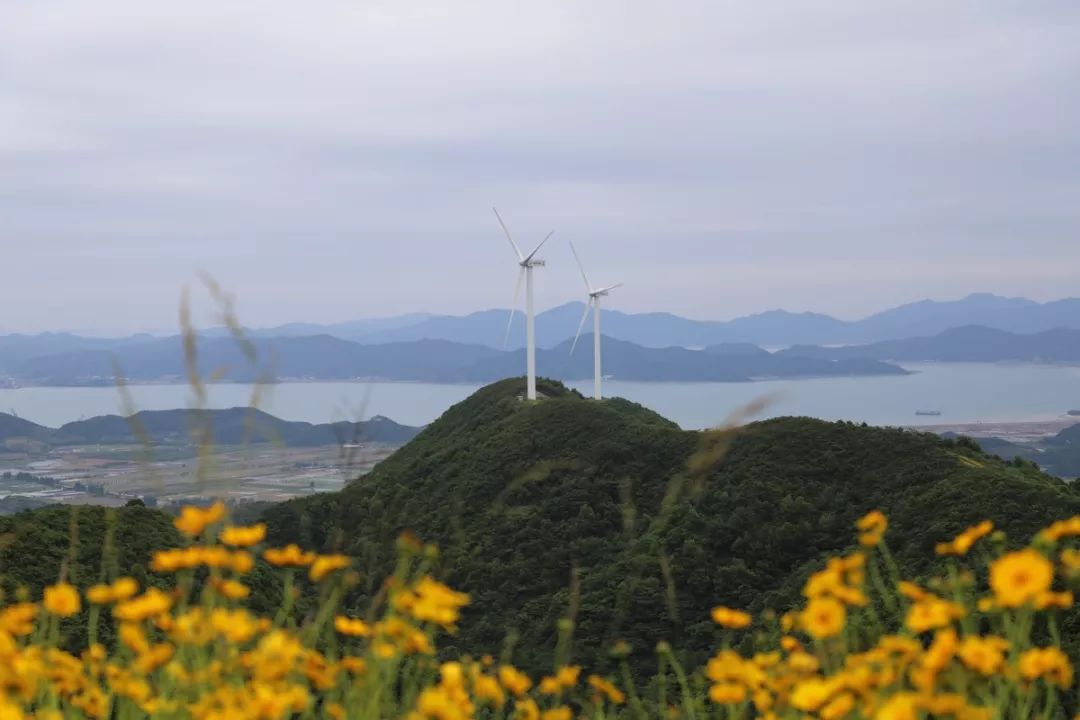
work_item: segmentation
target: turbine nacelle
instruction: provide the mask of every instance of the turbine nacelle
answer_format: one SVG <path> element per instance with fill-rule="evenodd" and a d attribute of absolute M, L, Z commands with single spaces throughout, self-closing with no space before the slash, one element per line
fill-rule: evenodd
<path fill-rule="evenodd" d="M 595 300 L 596 298 L 608 296 L 612 290 L 616 289 L 622 285 L 621 283 L 618 284 L 599 289 L 589 291 L 588 295 L 590 299 Z"/>

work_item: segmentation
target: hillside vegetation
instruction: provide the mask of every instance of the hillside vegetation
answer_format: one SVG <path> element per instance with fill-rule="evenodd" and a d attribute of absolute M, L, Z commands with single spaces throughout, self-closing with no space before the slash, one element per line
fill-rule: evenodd
<path fill-rule="evenodd" d="M 548 666 L 557 620 L 576 606 L 578 652 L 591 660 L 616 639 L 629 639 L 640 662 L 649 663 L 656 638 L 670 638 L 692 652 L 704 652 L 714 636 L 707 612 L 716 603 L 756 610 L 791 606 L 805 577 L 823 557 L 849 546 L 852 523 L 867 510 L 881 507 L 892 519 L 892 545 L 906 573 L 926 573 L 936 543 L 987 517 L 1016 538 L 1025 538 L 1052 520 L 1080 513 L 1080 493 L 1028 464 L 1007 464 L 983 454 L 974 443 L 949 441 L 927 434 L 789 417 L 754 424 L 733 435 L 687 432 L 642 407 L 623 401 L 590 402 L 555 382 L 541 382 L 542 402 L 521 402 L 522 380 L 507 380 L 485 388 L 453 408 L 390 459 L 340 492 L 272 506 L 265 514 L 273 542 L 296 541 L 325 551 L 342 550 L 358 558 L 367 583 L 353 599 L 358 605 L 374 592 L 394 559 L 393 538 L 406 530 L 442 546 L 441 567 L 451 584 L 472 594 L 474 602 L 456 643 L 462 649 L 497 647 L 511 633 L 518 634 L 519 657 L 530 667 Z"/>

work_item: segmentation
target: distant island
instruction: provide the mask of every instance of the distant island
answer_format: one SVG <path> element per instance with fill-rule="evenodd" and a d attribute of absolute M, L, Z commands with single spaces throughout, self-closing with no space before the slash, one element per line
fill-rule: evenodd
<path fill-rule="evenodd" d="M 484 346 L 432 339 L 369 345 L 325 335 L 261 338 L 250 340 L 258 361 L 253 365 L 235 339 L 224 337 L 201 338 L 197 357 L 201 375 L 231 382 L 272 381 L 410 381 L 448 383 L 481 383 L 519 375 L 525 367 L 524 350 L 503 351 Z M 652 348 L 604 337 L 604 370 L 618 380 L 654 382 L 746 382 L 766 378 L 792 378 L 859 375 L 904 375 L 906 371 L 895 365 L 867 358 L 835 359 L 772 353 L 753 345 L 715 345 L 704 349 Z M 115 384 L 115 367 L 119 367 L 125 379 L 132 382 L 187 382 L 181 337 L 135 339 L 114 347 L 66 350 L 28 357 L 25 341 L 18 351 L 6 353 L 0 341 L 0 373 L 10 384 L 56 386 L 86 386 Z M 585 335 L 572 355 L 570 341 L 538 353 L 537 362 L 541 374 L 560 380 L 582 380 L 593 377 L 592 338 Z"/>
<path fill-rule="evenodd" d="M 247 444 L 273 443 L 289 447 L 311 447 L 357 443 L 377 443 L 397 446 L 406 443 L 423 429 L 402 425 L 380 415 L 366 421 L 319 424 L 283 420 L 260 410 L 238 407 L 229 409 L 141 411 L 129 418 L 113 415 L 98 416 L 65 424 L 58 428 L 49 428 L 6 413 L 0 413 L 0 447 L 16 448 L 18 443 L 35 443 L 41 446 L 72 446 L 98 444 L 141 444 L 147 442 L 160 447 L 196 444 L 192 436 L 192 428 L 210 427 L 209 441 L 215 446 L 235 446 Z"/>
<path fill-rule="evenodd" d="M 966 326 L 951 329 L 931 337 L 913 337 L 870 344 L 833 347 L 798 345 L 781 351 L 777 354 L 784 357 L 813 358 L 837 361 L 859 359 L 871 359 L 896 362 L 1019 362 L 1080 363 L 1080 329 L 1060 328 L 1032 334 L 1018 334 L 981 326 Z"/>

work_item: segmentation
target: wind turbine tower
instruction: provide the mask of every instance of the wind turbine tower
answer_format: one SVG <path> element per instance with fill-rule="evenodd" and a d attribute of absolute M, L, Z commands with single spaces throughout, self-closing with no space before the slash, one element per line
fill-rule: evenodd
<path fill-rule="evenodd" d="M 594 288 L 589 280 L 575 248 L 571 241 L 570 246 L 584 281 L 588 295 L 584 313 L 570 352 L 573 354 L 590 312 L 593 311 L 594 329 L 594 399 L 598 400 L 602 399 L 601 323 L 601 298 L 608 296 L 611 291 L 621 286 L 621 283 L 601 288 Z"/>
<path fill-rule="evenodd" d="M 520 295 L 523 279 L 526 286 L 527 370 L 527 398 L 532 401 L 537 399 L 536 383 L 534 291 L 533 272 L 534 267 L 544 267 L 546 262 L 535 256 L 555 231 L 549 232 L 530 254 L 524 255 L 510 233 L 497 210 L 492 208 L 517 257 L 519 271 L 510 312 L 504 346 L 508 345 L 511 330 Z"/>

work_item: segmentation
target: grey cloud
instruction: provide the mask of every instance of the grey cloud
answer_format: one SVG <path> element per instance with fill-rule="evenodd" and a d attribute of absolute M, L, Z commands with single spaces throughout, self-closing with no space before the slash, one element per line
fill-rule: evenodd
<path fill-rule="evenodd" d="M 19 310 L 0 317 L 0 331 L 72 327 L 122 331 L 171 324 L 179 286 L 205 267 L 236 292 L 249 323 L 343 319 L 416 310 L 459 312 L 508 303 L 514 277 L 489 206 L 499 203 L 515 231 L 535 238 L 555 226 L 558 239 L 574 238 L 600 274 L 629 282 L 617 301 L 626 310 L 668 309 L 699 317 L 724 317 L 774 306 L 855 315 L 923 296 L 952 297 L 979 290 L 1046 298 L 1073 293 L 1080 250 L 1080 7 L 1072 2 L 1031 3 L 912 0 L 889 2 L 561 2 L 532 5 L 493 2 L 194 2 L 170 5 L 105 0 L 92 6 L 70 2 L 0 5 L 0 249 L 8 267 L 0 301 Z M 575 299 L 579 289 L 566 247 L 556 245 L 540 284 L 542 304 Z M 18 301 L 47 288 L 48 306 Z"/>

